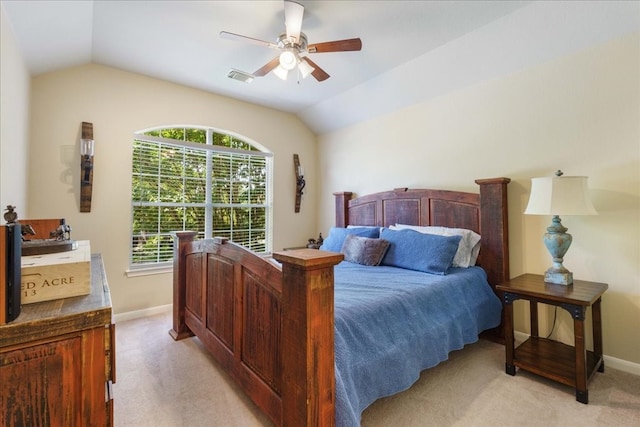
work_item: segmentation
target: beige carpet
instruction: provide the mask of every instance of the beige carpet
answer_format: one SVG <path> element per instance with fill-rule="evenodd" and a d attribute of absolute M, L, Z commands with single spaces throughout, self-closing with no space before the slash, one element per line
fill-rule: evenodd
<path fill-rule="evenodd" d="M 602 374 L 598 372 L 589 384 L 590 403 L 586 405 L 576 402 L 574 391 L 570 388 L 522 371 L 512 377 L 504 373 L 504 347 L 490 342 L 480 341 L 450 355 L 449 360 L 423 373 L 419 381 L 403 393 L 377 401 L 363 413 L 362 427 L 395 426 L 630 426 L 640 426 L 640 377 L 609 368 Z M 172 318 L 166 314 L 118 323 L 116 327 L 116 353 L 117 381 L 115 387 L 115 427 L 134 426 L 221 426 L 230 427 L 271 426 L 269 422 L 243 394 L 218 366 L 194 337 L 176 342 L 168 334 Z"/>

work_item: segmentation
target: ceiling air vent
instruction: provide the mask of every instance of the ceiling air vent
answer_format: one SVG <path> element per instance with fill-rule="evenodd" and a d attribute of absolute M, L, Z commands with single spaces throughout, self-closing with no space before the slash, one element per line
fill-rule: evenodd
<path fill-rule="evenodd" d="M 251 83 L 253 81 L 254 77 L 253 75 L 239 70 L 233 69 L 232 69 L 228 72 L 227 76 L 228 78 L 236 80 L 247 83 Z"/>

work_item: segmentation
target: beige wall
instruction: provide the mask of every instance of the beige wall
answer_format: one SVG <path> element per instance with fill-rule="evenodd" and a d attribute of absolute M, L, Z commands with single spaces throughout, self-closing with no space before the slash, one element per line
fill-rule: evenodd
<path fill-rule="evenodd" d="M 28 211 L 27 198 L 28 172 L 27 168 L 28 142 L 30 77 L 4 12 L 4 6 L 0 4 L 0 174 L 0 206 L 4 212 L 6 205 L 15 205 L 18 213 L 25 215 Z"/>
<path fill-rule="evenodd" d="M 528 198 L 531 177 L 548 176 L 560 168 L 568 175 L 588 175 L 592 200 L 600 216 L 562 218 L 575 241 L 565 258 L 565 265 L 579 279 L 609 283 L 609 289 L 603 298 L 604 347 L 606 355 L 638 364 L 640 360 L 640 258 L 640 48 L 640 35 L 637 33 L 496 81 L 485 82 L 319 138 L 320 207 L 319 229 L 326 231 L 333 223 L 333 191 L 351 191 L 361 194 L 401 187 L 423 187 L 477 191 L 474 179 L 506 176 L 513 180 L 509 187 L 511 276 L 527 272 L 541 273 L 552 263 L 541 239 L 551 217 L 523 216 Z M 564 341 L 572 340 L 572 325 L 567 311 L 559 310 L 560 325 L 556 336 Z M 516 303 L 518 330 L 527 331 L 525 304 L 520 301 Z"/>
<path fill-rule="evenodd" d="M 92 251 L 101 253 L 105 263 L 115 311 L 120 313 L 171 304 L 171 274 L 136 277 L 127 277 L 131 203 L 131 151 L 132 135 L 135 131 L 157 126 L 182 124 L 211 126 L 238 134 L 260 143 L 274 153 L 274 249 L 303 244 L 308 237 L 317 235 L 315 198 L 317 180 L 312 160 L 316 154 L 316 138 L 296 116 L 100 65 L 85 65 L 39 76 L 32 80 L 30 153 L 29 172 L 31 176 L 28 194 L 31 217 L 65 217 L 73 229 L 72 238 L 91 241 Z M 79 187 L 80 175 L 79 139 L 82 120 L 93 123 L 95 144 L 94 176 L 92 208 L 90 213 L 79 213 Z M 295 179 L 292 153 L 298 153 L 309 178 L 300 214 L 294 214 Z"/>

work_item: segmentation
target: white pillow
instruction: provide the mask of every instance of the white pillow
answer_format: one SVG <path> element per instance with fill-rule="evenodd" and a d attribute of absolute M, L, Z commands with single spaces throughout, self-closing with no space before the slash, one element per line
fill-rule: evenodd
<path fill-rule="evenodd" d="M 384 227 L 373 226 L 369 226 L 351 225 L 347 225 L 346 228 L 376 228 L 381 232 Z"/>
<path fill-rule="evenodd" d="M 473 231 L 468 229 L 454 228 L 435 226 L 418 226 L 402 224 L 396 224 L 389 227 L 391 230 L 409 229 L 423 233 L 447 236 L 456 235 L 462 236 L 456 253 L 452 263 L 452 267 L 458 267 L 467 268 L 475 265 L 479 253 L 481 236 Z"/>

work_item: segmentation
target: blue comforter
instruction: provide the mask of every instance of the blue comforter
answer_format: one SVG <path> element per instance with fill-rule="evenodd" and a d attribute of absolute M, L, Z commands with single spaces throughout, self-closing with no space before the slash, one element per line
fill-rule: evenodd
<path fill-rule="evenodd" d="M 442 276 L 385 266 L 369 267 L 344 261 L 335 267 L 335 354 L 336 376 L 336 423 L 338 427 L 359 427 L 362 411 L 377 399 L 397 393 L 410 387 L 419 377 L 421 371 L 447 359 L 450 352 L 476 341 L 480 332 L 499 325 L 502 305 L 487 282 L 486 273 L 479 267 L 451 269 L 448 275 Z"/>

